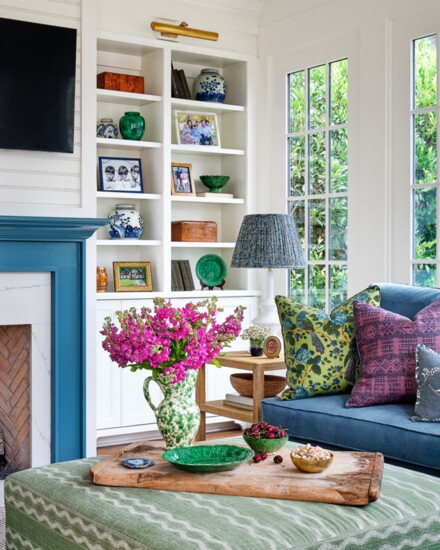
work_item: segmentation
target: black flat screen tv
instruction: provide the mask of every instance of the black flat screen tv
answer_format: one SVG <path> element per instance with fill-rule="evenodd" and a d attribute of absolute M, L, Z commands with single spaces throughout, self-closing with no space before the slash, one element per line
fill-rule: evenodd
<path fill-rule="evenodd" d="M 76 29 L 67 28 L 0 18 L 0 148 L 73 153 L 74 143 L 74 115 L 76 52 Z"/>

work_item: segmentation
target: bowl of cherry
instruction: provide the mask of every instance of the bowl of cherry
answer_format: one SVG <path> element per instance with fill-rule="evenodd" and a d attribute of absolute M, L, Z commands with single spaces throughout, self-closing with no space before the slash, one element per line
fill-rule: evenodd
<path fill-rule="evenodd" d="M 245 429 L 242 434 L 245 442 L 257 453 L 272 453 L 276 452 L 283 447 L 288 440 L 287 431 L 283 428 L 268 424 L 267 422 L 262 422 L 258 424 L 252 424 L 251 427 Z"/>

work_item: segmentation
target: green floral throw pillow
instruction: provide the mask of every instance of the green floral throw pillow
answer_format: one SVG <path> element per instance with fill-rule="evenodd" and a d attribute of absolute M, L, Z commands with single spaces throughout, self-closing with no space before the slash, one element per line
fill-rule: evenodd
<path fill-rule="evenodd" d="M 305 398 L 321 394 L 330 394 L 350 392 L 359 373 L 359 357 L 357 352 L 354 327 L 353 302 L 357 300 L 378 306 L 380 305 L 380 292 L 378 286 L 371 286 L 339 305 L 329 314 L 282 296 L 277 296 L 275 300 L 279 314 L 284 342 L 284 349 L 287 372 L 286 379 L 287 386 L 280 398 L 284 400 L 292 400 Z"/>

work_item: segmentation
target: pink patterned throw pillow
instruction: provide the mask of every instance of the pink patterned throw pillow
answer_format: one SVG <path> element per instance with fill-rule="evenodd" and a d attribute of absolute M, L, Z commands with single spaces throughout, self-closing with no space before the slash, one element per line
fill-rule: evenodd
<path fill-rule="evenodd" d="M 346 404 L 348 408 L 400 402 L 415 402 L 417 389 L 415 374 L 415 352 L 418 344 L 423 344 L 432 349 L 440 352 L 440 299 L 417 313 L 412 320 L 400 315 L 366 303 L 354 302 L 354 324 L 358 350 L 360 357 L 360 376 L 353 389 L 350 397 Z"/>

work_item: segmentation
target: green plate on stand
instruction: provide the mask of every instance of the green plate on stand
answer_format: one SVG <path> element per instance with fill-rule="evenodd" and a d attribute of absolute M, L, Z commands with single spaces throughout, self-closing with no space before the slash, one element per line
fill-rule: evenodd
<path fill-rule="evenodd" d="M 240 464 L 253 458 L 255 452 L 250 449 L 244 447 L 222 444 L 224 445 L 199 445 L 187 447 L 180 447 L 168 450 L 161 456 L 180 469 L 190 472 L 198 473 L 223 471 L 230 470 L 236 467 Z"/>
<path fill-rule="evenodd" d="M 196 264 L 196 275 L 200 282 L 207 287 L 212 287 L 221 285 L 225 281 L 227 273 L 227 266 L 222 257 L 214 254 L 208 254 L 201 257 Z"/>

